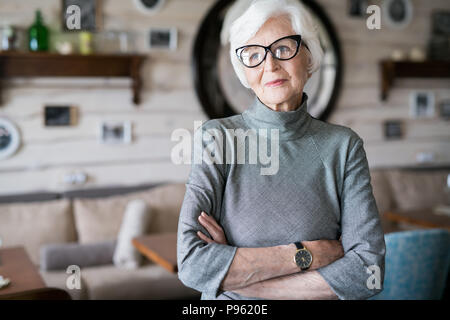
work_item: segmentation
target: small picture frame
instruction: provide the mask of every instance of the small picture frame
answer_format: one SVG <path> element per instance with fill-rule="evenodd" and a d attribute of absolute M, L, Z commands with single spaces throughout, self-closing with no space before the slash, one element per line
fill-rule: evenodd
<path fill-rule="evenodd" d="M 434 92 L 416 91 L 411 93 L 410 98 L 410 116 L 413 118 L 427 118 L 434 117 L 435 113 L 435 101 Z"/>
<path fill-rule="evenodd" d="M 361 18 L 365 17 L 366 15 L 366 11 L 368 7 L 368 1 L 366 0 L 348 0 L 348 13 L 350 17 Z"/>
<path fill-rule="evenodd" d="M 441 102 L 440 105 L 439 110 L 440 108 L 440 117 L 447 121 L 450 120 L 450 100 L 445 100 Z"/>
<path fill-rule="evenodd" d="M 148 38 L 147 36 L 148 46 L 149 49 L 162 49 L 169 50 L 173 51 L 177 49 L 178 36 L 177 27 L 171 27 L 169 28 L 150 28 L 148 32 Z"/>
<path fill-rule="evenodd" d="M 44 106 L 44 126 L 70 126 L 76 124 L 77 112 L 77 108 L 70 106 Z"/>
<path fill-rule="evenodd" d="M 102 144 L 130 144 L 132 139 L 131 128 L 131 121 L 117 122 L 112 122 L 102 121 L 99 125 L 99 142 Z"/>
<path fill-rule="evenodd" d="M 20 147 L 21 139 L 20 133 L 18 129 L 14 123 L 10 120 L 4 117 L 0 117 L 0 160 L 5 159 L 12 156 Z"/>
<path fill-rule="evenodd" d="M 401 139 L 403 136 L 403 125 L 402 121 L 398 120 L 387 120 L 383 122 L 384 128 L 384 135 L 385 139 L 390 140 L 397 139 Z"/>
<path fill-rule="evenodd" d="M 62 26 L 64 31 L 92 31 L 90 32 L 98 31 L 101 27 L 102 16 L 100 8 L 102 0 L 61 0 L 61 10 Z M 69 29 L 67 25 L 67 21 L 71 14 L 68 13 L 67 10 L 71 5 L 77 5 L 80 9 L 81 16 L 80 23 L 80 29 Z"/>

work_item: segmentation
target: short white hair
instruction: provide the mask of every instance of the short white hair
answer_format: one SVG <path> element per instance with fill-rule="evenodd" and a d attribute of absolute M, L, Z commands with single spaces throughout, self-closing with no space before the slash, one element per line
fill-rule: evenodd
<path fill-rule="evenodd" d="M 238 0 L 227 13 L 221 35 L 221 41 L 223 45 L 229 36 L 230 48 L 230 56 L 233 67 L 240 81 L 246 88 L 250 88 L 245 75 L 244 67 L 236 55 L 236 49 L 246 44 L 249 39 L 253 37 L 264 24 L 268 20 L 273 17 L 288 15 L 293 31 L 302 36 L 302 42 L 306 43 L 309 50 L 310 56 L 308 68 L 308 72 L 312 74 L 319 68 L 323 57 L 323 51 L 318 36 L 316 27 L 310 14 L 298 0 L 254 0 L 251 2 L 248 0 Z M 236 17 L 239 12 L 244 12 L 238 17 Z"/>

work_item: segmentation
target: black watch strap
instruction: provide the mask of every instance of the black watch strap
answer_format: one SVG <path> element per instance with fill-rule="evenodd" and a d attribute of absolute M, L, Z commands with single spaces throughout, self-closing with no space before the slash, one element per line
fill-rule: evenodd
<path fill-rule="evenodd" d="M 304 249 L 304 247 L 301 242 L 297 242 L 293 243 L 295 244 L 297 249 L 302 250 L 300 249 Z"/>

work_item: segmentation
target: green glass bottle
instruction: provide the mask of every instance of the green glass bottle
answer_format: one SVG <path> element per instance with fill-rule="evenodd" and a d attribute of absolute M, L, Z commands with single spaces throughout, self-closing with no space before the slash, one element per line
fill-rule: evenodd
<path fill-rule="evenodd" d="M 28 31 L 29 37 L 29 51 L 48 51 L 48 31 L 47 27 L 43 23 L 42 16 L 40 10 L 36 10 L 35 21 Z"/>

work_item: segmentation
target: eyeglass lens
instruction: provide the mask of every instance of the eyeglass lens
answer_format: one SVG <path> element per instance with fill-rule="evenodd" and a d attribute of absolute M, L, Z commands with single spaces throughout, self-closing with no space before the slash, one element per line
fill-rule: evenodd
<path fill-rule="evenodd" d="M 279 59 L 284 60 L 292 58 L 295 54 L 297 49 L 297 41 L 293 39 L 287 38 L 273 43 L 270 49 L 275 57 Z M 266 52 L 263 47 L 255 46 L 248 46 L 241 51 L 240 55 L 243 63 L 247 66 L 252 67 L 257 65 L 263 61 L 265 57 Z"/>

